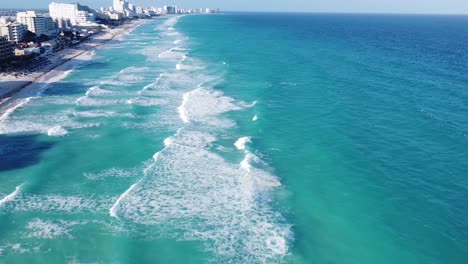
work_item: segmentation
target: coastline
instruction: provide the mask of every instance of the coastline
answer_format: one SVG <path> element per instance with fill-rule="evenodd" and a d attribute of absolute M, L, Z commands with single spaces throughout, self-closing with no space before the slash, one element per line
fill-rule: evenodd
<path fill-rule="evenodd" d="M 39 71 L 30 75 L 21 77 L 16 77 L 12 75 L 4 76 L 0 76 L 0 123 L 12 112 L 17 108 L 23 105 L 32 97 L 36 96 L 45 88 L 50 84 L 59 81 L 67 76 L 77 65 L 91 61 L 94 56 L 96 49 L 109 42 L 125 35 L 151 20 L 136 20 L 116 28 L 106 30 L 102 33 L 92 37 L 88 42 L 82 43 L 75 47 L 65 49 L 58 52 L 49 58 L 53 62 Z"/>

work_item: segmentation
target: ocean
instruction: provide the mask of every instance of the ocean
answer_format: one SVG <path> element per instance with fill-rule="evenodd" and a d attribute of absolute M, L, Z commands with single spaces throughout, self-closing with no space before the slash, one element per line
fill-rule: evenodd
<path fill-rule="evenodd" d="M 466 16 L 319 14 L 228 13 L 213 15 L 193 15 L 152 20 L 119 39 L 97 50 L 93 60 L 76 64 L 62 80 L 43 87 L 40 92 L 0 119 L 0 263 L 370 263 L 465 263 L 468 259 L 468 31 Z"/>

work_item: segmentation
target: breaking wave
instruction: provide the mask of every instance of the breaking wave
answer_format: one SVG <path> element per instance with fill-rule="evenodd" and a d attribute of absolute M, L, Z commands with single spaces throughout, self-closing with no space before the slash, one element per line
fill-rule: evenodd
<path fill-rule="evenodd" d="M 280 184 L 275 177 L 265 172 L 259 173 L 255 170 L 248 174 L 238 165 L 228 163 L 220 156 L 208 150 L 217 139 L 213 134 L 196 130 L 180 129 L 178 133 L 166 140 L 166 147 L 155 156 L 155 162 L 145 170 L 146 176 L 136 185 L 132 185 L 118 201 L 119 215 L 123 218 L 140 224 L 161 226 L 166 231 L 164 235 L 177 238 L 206 241 L 208 249 L 220 256 L 249 262 L 271 262 L 287 253 L 287 241 L 290 236 L 290 228 L 279 215 L 273 212 L 268 205 L 269 193 Z"/>
<path fill-rule="evenodd" d="M 51 128 L 46 133 L 50 136 L 56 136 L 54 137 L 60 136 L 64 136 L 68 134 L 68 131 L 62 127 L 60 126 L 55 126 Z"/>
<path fill-rule="evenodd" d="M 15 188 L 15 191 L 1 199 L 0 202 L 0 209 L 3 206 L 7 203 L 13 201 L 15 198 L 19 193 L 21 189 L 21 185 Z"/>

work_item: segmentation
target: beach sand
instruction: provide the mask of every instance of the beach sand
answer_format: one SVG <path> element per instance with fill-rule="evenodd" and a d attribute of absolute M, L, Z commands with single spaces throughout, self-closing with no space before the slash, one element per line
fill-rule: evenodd
<path fill-rule="evenodd" d="M 75 47 L 62 50 L 47 58 L 53 62 L 39 71 L 26 76 L 21 76 L 17 77 L 13 75 L 0 76 L 0 124 L 11 113 L 17 108 L 25 104 L 31 97 L 38 96 L 49 84 L 60 80 L 67 76 L 76 66 L 91 60 L 94 56 L 96 49 L 111 40 L 116 39 L 130 32 L 139 26 L 150 20 L 136 20 L 114 29 L 109 29 L 91 38 L 89 41 L 82 43 Z"/>

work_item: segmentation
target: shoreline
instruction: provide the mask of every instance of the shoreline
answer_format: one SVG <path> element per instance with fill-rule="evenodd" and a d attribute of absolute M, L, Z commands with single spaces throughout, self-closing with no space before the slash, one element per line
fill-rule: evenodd
<path fill-rule="evenodd" d="M 78 65 L 91 61 L 95 54 L 96 50 L 112 40 L 115 40 L 129 33 L 138 27 L 152 20 L 150 19 L 146 20 L 136 20 L 122 26 L 107 30 L 102 33 L 90 38 L 90 40 L 75 47 L 65 49 L 58 52 L 49 58 L 53 63 L 47 66 L 39 71 L 28 76 L 16 77 L 14 75 L 0 76 L 0 123 L 7 117 L 17 108 L 25 104 L 32 97 L 36 96 L 45 88 L 50 84 L 59 81 L 67 76 Z M 80 60 L 76 64 L 74 60 Z"/>

